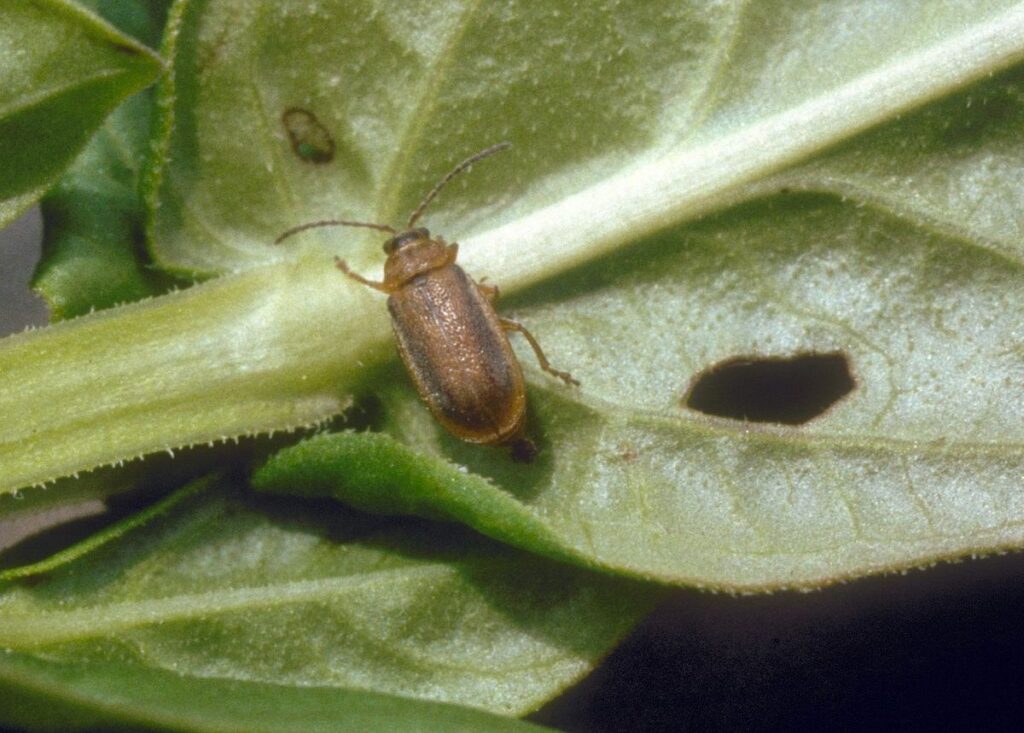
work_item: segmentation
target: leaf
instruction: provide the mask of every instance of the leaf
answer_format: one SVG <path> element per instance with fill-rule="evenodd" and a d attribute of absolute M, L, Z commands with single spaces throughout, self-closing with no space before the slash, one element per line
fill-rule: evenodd
<path fill-rule="evenodd" d="M 154 97 L 147 89 L 127 99 L 113 112 L 54 188 L 41 200 L 44 229 L 43 256 L 33 279 L 33 288 L 46 299 L 53 319 L 60 320 L 125 302 L 138 300 L 168 290 L 169 283 L 147 264 L 142 255 L 144 215 L 138 180 L 147 146 Z M 165 10 L 157 3 L 101 0 L 88 5 L 120 29 L 146 44 L 158 44 Z"/>
<path fill-rule="evenodd" d="M 295 731 L 313 733 L 321 731 L 361 733 L 378 729 L 383 720 L 394 733 L 425 733 L 438 730 L 471 733 L 538 733 L 549 729 L 472 709 L 362 691 L 320 687 L 298 687 L 242 680 L 198 678 L 138 665 L 109 664 L 102 661 L 61 663 L 9 651 L 0 655 L 0 719 L 31 729 L 44 729 L 65 731 L 130 728 L 187 731 L 247 730 L 253 733 Z"/>
<path fill-rule="evenodd" d="M 0 389 L 0 414 L 18 416 L 0 435 L 0 473 L 7 489 L 144 452 L 237 434 L 317 422 L 362 393 L 376 393 L 383 411 L 373 426 L 490 480 L 538 520 L 563 554 L 634 576 L 738 590 L 817 585 L 844 577 L 1021 545 L 1020 231 L 1021 143 L 1024 4 L 1007 2 L 916 6 L 852 3 L 645 4 L 645 12 L 608 6 L 384 6 L 371 13 L 342 4 L 220 2 L 179 4 L 172 26 L 174 74 L 163 87 L 162 152 L 149 180 L 152 249 L 167 267 L 206 274 L 246 269 L 191 291 L 5 343 L 0 365 L 18 378 Z M 328 254 L 337 252 L 370 277 L 379 242 L 357 231 L 307 233 L 292 246 L 269 244 L 285 227 L 334 214 L 399 222 L 457 159 L 505 137 L 516 145 L 448 188 L 427 215 L 432 229 L 463 239 L 460 260 L 474 277 L 492 277 L 511 298 L 502 306 L 534 330 L 556 367 L 571 369 L 583 387 L 570 392 L 534 369 L 529 351 L 520 351 L 530 376 L 531 432 L 542 452 L 534 466 L 513 465 L 504 452 L 459 444 L 439 433 L 398 371 L 381 366 L 391 353 L 383 299 L 337 274 Z M 715 419 L 684 407 L 691 384 L 721 363 L 825 353 L 843 359 L 855 377 L 855 391 L 816 419 L 794 428 Z M 335 142 L 332 162 L 296 152 L 279 116 L 297 106 L 311 113 Z M 44 354 L 68 354 L 56 367 Z"/>
<path fill-rule="evenodd" d="M 127 96 L 151 83 L 161 69 L 160 61 L 150 51 L 73 4 L 59 0 L 7 0 L 0 9 L 0 170 L 4 171 L 0 187 L 0 226 L 10 222 L 53 184 L 113 108 Z"/>
<path fill-rule="evenodd" d="M 163 30 L 172 0 L 78 0 L 78 4 L 88 8 L 119 30 L 151 48 L 157 48 L 161 42 Z"/>
<path fill-rule="evenodd" d="M 147 267 L 135 251 L 142 245 L 142 209 L 136 177 L 146 143 L 149 109 L 152 103 L 149 94 L 141 93 L 127 101 L 114 112 L 66 174 L 42 200 L 44 227 L 43 256 L 33 278 L 33 288 L 45 298 L 55 321 L 155 295 L 168 289 L 167 279 Z"/>
<path fill-rule="evenodd" d="M 662 228 L 729 204 L 739 187 L 1024 57 L 1022 5 L 1004 0 L 910 10 L 892 5 L 668 2 L 646 3 L 643 9 L 602 4 L 547 3 L 542 6 L 453 3 L 442 12 L 426 2 L 367 9 L 347 3 L 219 2 L 183 4 L 168 51 L 175 68 L 162 84 L 166 155 L 153 181 L 155 216 L 150 236 L 158 260 L 173 269 L 212 274 L 284 257 L 270 242 L 294 224 L 339 216 L 396 224 L 457 159 L 506 138 L 516 150 L 484 165 L 449 191 L 428 216 L 437 230 L 458 237 L 473 268 L 517 289 Z M 314 165 L 292 151 L 281 116 L 297 106 L 311 113 L 332 135 L 336 150 L 332 164 Z M 368 234 L 340 251 L 360 262 L 376 254 Z M 335 238 L 329 233 L 306 235 L 310 243 Z"/>
<path fill-rule="evenodd" d="M 539 518 L 517 501 L 514 495 L 479 476 L 430 455 L 418 454 L 386 434 L 346 431 L 334 434 L 324 433 L 280 451 L 253 475 L 253 485 L 257 490 L 308 498 L 335 497 L 362 511 L 390 515 L 412 515 L 463 522 L 494 538 L 560 559 L 587 564 L 592 562 L 588 554 L 571 548 Z"/>
<path fill-rule="evenodd" d="M 257 502 L 223 486 L 200 494 L 188 493 L 140 527 L 129 527 L 112 539 L 54 567 L 30 585 L 8 585 L 0 598 L 0 647 L 74 667 L 102 667 L 101 693 L 141 668 L 144 679 L 162 680 L 161 669 L 182 677 L 182 692 L 165 701 L 149 700 L 153 689 L 121 691 L 133 707 L 168 706 L 171 713 L 187 713 L 188 691 L 198 679 L 267 683 L 293 688 L 319 687 L 357 696 L 356 690 L 455 703 L 513 715 L 532 710 L 586 673 L 650 607 L 657 590 L 579 571 L 505 548 L 464 530 L 437 532 L 432 524 L 392 522 L 296 502 Z M 79 698 L 74 681 L 56 691 L 67 702 Z M 296 691 L 279 693 L 284 702 Z"/>
<path fill-rule="evenodd" d="M 281 259 L 288 253 L 270 245 L 278 234 L 297 223 L 337 216 L 398 224 L 456 160 L 506 138 L 520 148 L 478 168 L 470 180 L 454 184 L 430 215 L 439 230 L 463 234 L 488 230 L 537 210 L 630 164 L 653 142 L 650 115 L 702 93 L 734 11 L 725 4 L 662 3 L 617 11 L 604 4 L 549 3 L 542 6 L 453 3 L 441 10 L 434 3 L 379 4 L 373 12 L 349 3 L 243 3 L 231 1 L 184 5 L 168 53 L 175 67 L 162 85 L 166 155 L 152 182 L 154 218 L 150 234 L 156 259 L 170 269 L 208 275 Z M 294 151 L 285 120 L 295 109 L 312 115 L 333 141 L 333 161 L 317 164 Z M 361 261 L 380 253 L 371 236 L 349 236 L 355 241 L 341 250 Z M 310 245 L 329 236 L 306 235 Z M 570 17 L 575 32 L 563 32 Z"/>
<path fill-rule="evenodd" d="M 846 145 L 776 178 L 772 185 L 837 194 L 899 216 L 905 213 L 911 221 L 955 239 L 962 239 L 1006 257 L 1010 262 L 1019 262 L 1024 246 L 1024 217 L 1021 212 L 1021 184 L 1017 174 L 1024 165 L 1024 150 L 1018 134 L 1022 118 L 1024 69 L 1019 66 L 991 82 L 973 85 L 969 90 L 932 105 L 912 117 L 884 125 L 853 144 Z"/>

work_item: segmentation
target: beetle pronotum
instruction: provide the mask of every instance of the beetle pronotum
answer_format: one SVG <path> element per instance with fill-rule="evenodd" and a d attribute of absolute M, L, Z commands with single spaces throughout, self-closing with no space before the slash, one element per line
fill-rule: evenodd
<path fill-rule="evenodd" d="M 514 457 L 528 461 L 536 450 L 524 436 L 526 405 L 525 387 L 521 368 L 505 334 L 510 331 L 520 332 L 528 341 L 542 369 L 571 385 L 580 384 L 568 373 L 552 368 L 535 337 L 520 323 L 497 315 L 493 306 L 499 292 L 496 286 L 475 282 L 456 263 L 458 246 L 413 225 L 449 180 L 482 159 L 511 146 L 506 141 L 488 148 L 458 164 L 430 190 L 412 214 L 402 232 L 388 225 L 344 220 L 322 220 L 293 227 L 278 237 L 276 243 L 307 229 L 328 226 L 367 227 L 392 234 L 382 247 L 387 256 L 383 282 L 371 281 L 350 270 L 345 260 L 335 257 L 336 266 L 351 279 L 385 293 L 399 352 L 421 398 L 441 425 L 457 437 L 468 442 L 487 445 L 511 445 Z"/>

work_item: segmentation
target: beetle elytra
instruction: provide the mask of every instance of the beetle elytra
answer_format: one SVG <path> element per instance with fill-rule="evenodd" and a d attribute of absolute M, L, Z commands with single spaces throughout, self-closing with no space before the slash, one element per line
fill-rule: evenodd
<path fill-rule="evenodd" d="M 553 369 L 536 339 L 521 323 L 499 316 L 493 307 L 499 288 L 474 281 L 456 263 L 459 246 L 414 225 L 434 198 L 449 181 L 477 161 L 511 146 L 506 142 L 488 148 L 458 164 L 428 192 L 401 231 L 387 225 L 344 220 L 324 220 L 301 225 L 285 231 L 275 243 L 302 231 L 321 226 L 370 227 L 393 235 L 382 246 L 387 255 L 383 282 L 371 281 L 350 270 L 344 259 L 335 258 L 337 267 L 351 279 L 388 295 L 387 304 L 401 357 L 421 397 L 437 421 L 454 436 L 473 444 L 512 446 L 513 457 L 529 461 L 536 450 L 525 436 L 526 396 L 522 371 L 506 335 L 516 330 L 527 339 L 542 369 L 571 385 L 580 384 L 569 373 Z"/>

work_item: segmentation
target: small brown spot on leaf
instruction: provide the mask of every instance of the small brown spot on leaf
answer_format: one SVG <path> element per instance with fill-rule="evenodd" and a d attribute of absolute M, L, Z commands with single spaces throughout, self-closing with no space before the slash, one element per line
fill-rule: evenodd
<path fill-rule="evenodd" d="M 854 389 L 856 384 L 850 369 L 848 356 L 841 352 L 826 353 L 804 353 L 789 357 L 739 357 L 716 364 L 697 376 L 683 401 L 683 406 L 711 415 L 746 421 L 798 425 L 805 423 L 823 414 L 833 405 Z"/>
<path fill-rule="evenodd" d="M 335 145 L 333 138 L 312 112 L 301 108 L 293 107 L 285 111 L 282 116 L 282 122 L 287 132 L 293 150 L 298 158 L 304 161 L 316 164 L 323 164 L 331 161 L 334 157 Z"/>

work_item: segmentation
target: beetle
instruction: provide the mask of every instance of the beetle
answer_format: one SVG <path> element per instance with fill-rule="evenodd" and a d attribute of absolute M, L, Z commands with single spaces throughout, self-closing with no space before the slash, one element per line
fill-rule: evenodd
<path fill-rule="evenodd" d="M 507 332 L 522 333 L 534 352 L 541 368 L 569 385 L 580 385 L 569 373 L 552 368 L 536 338 L 520 323 L 498 315 L 493 307 L 499 293 L 498 287 L 473 280 L 457 263 L 458 245 L 414 226 L 427 207 L 450 180 L 480 160 L 511 146 L 505 142 L 490 147 L 460 162 L 429 191 L 401 231 L 387 225 L 345 220 L 323 220 L 294 227 L 278 237 L 276 243 L 307 229 L 325 226 L 367 227 L 392 234 L 382 247 L 386 255 L 383 282 L 372 281 L 352 271 L 344 260 L 335 256 L 336 267 L 352 280 L 388 295 L 387 303 L 400 356 L 421 398 L 437 421 L 455 437 L 474 444 L 511 446 L 514 459 L 528 461 L 536 454 L 533 444 L 525 437 L 526 397 L 522 369 L 509 343 Z"/>

